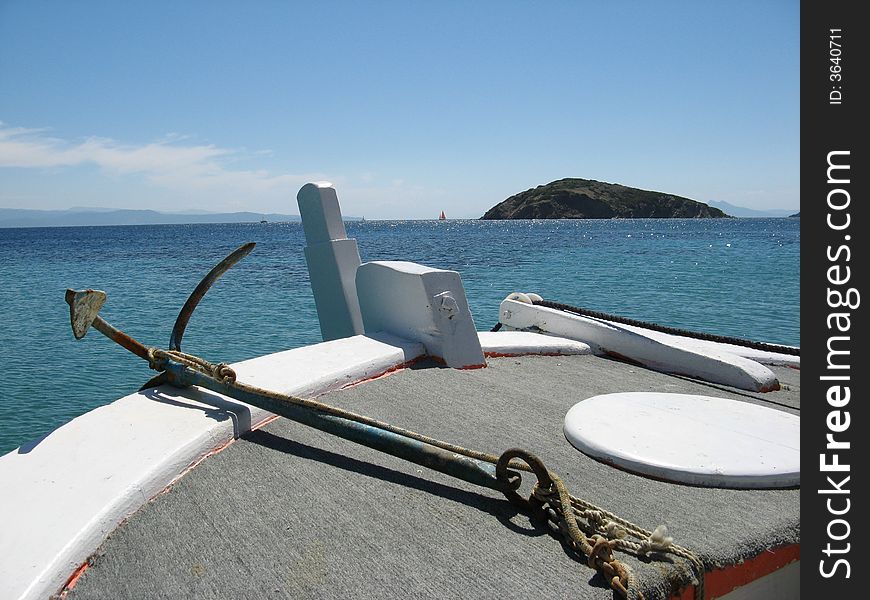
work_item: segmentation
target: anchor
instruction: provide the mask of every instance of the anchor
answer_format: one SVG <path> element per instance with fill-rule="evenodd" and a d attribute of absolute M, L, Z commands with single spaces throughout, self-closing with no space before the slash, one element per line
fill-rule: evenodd
<path fill-rule="evenodd" d="M 237 381 L 235 370 L 223 363 L 214 363 L 181 351 L 181 342 L 186 328 L 194 311 L 207 292 L 222 275 L 254 249 L 255 243 L 247 243 L 234 250 L 219 263 L 200 281 L 183 306 L 173 326 L 168 351 L 147 346 L 110 324 L 98 314 L 108 298 L 104 290 L 66 290 L 65 299 L 70 308 L 70 321 L 75 339 L 82 339 L 92 327 L 124 348 L 148 362 L 150 367 L 161 372 L 140 389 L 152 388 L 167 383 L 179 388 L 198 386 L 321 430 L 476 484 L 503 492 L 512 492 L 520 486 L 520 475 L 514 471 L 497 471 L 492 457 L 464 450 L 459 447 L 382 422 L 316 401 L 264 389 Z"/>
<path fill-rule="evenodd" d="M 253 250 L 254 244 L 248 243 L 233 251 L 209 272 L 196 287 L 180 311 L 172 331 L 168 351 L 146 346 L 101 318 L 98 313 L 107 300 L 106 292 L 98 290 L 67 290 L 65 298 L 70 307 L 71 325 L 75 339 L 82 339 L 91 327 L 149 363 L 150 367 L 161 373 L 142 387 L 153 387 L 166 383 L 179 387 L 198 386 L 326 432 L 477 485 L 499 491 L 524 510 L 550 521 L 587 563 L 603 574 L 614 590 L 625 598 L 634 579 L 625 565 L 612 555 L 611 548 L 637 552 L 640 543 L 652 544 L 652 548 L 686 558 L 700 579 L 695 591 L 697 598 L 703 598 L 703 565 L 696 555 L 667 539 L 667 546 L 658 543 L 659 531 L 651 532 L 624 520 L 618 520 L 624 529 L 621 535 L 608 540 L 589 519 L 591 515 L 611 514 L 593 505 L 569 495 L 560 478 L 546 468 L 538 458 L 522 449 L 510 448 L 498 456 L 462 447 L 320 402 L 264 389 L 237 381 L 235 371 L 225 363 L 216 364 L 181 351 L 181 342 L 192 313 L 212 285 L 229 269 Z M 539 481 L 527 500 L 516 493 L 522 482 L 521 472 L 534 473 Z M 589 536 L 580 529 L 577 518 L 589 520 L 585 530 Z M 626 533 L 639 542 L 622 540 Z M 608 550 L 603 557 L 598 549 L 606 546 Z"/>

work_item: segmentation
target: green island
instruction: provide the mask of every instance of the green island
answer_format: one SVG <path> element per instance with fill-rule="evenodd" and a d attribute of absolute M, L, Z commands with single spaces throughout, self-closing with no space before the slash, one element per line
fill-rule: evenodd
<path fill-rule="evenodd" d="M 622 218 L 728 218 L 727 214 L 718 209 L 691 199 L 661 192 L 643 190 L 622 185 L 577 178 L 566 178 L 533 188 L 512 196 L 489 209 L 481 218 L 485 220 L 526 219 L 599 219 Z"/>

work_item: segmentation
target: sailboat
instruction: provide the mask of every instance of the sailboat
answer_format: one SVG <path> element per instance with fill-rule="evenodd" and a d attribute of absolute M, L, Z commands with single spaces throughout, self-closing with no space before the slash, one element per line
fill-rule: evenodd
<path fill-rule="evenodd" d="M 443 210 L 440 212 L 439 219 L 441 221 L 442 221 L 446 220 L 446 216 L 444 211 Z"/>

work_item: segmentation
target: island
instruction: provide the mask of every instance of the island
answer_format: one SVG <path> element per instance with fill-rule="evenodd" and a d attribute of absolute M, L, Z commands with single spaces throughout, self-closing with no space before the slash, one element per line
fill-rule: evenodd
<path fill-rule="evenodd" d="M 727 214 L 720 210 L 691 199 L 661 192 L 643 190 L 622 185 L 577 178 L 566 178 L 533 188 L 510 197 L 488 210 L 481 218 L 485 220 L 522 219 L 598 219 L 621 218 L 728 218 Z"/>

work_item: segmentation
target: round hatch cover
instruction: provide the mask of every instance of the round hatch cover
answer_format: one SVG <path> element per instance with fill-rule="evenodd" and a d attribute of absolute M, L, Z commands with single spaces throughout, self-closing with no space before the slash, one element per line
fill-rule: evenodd
<path fill-rule="evenodd" d="M 800 486 L 800 418 L 792 414 L 740 401 L 697 395 L 641 392 L 598 395 L 574 405 L 565 416 L 564 433 L 571 444 L 589 456 L 627 470 L 665 480 L 709 487 L 750 488 L 774 488 Z"/>

